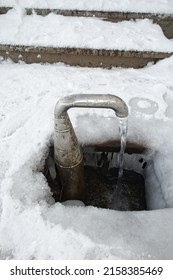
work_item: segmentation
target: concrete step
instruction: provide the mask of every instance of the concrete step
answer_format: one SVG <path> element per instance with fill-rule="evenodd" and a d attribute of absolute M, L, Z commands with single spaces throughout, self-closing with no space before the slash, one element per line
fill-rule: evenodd
<path fill-rule="evenodd" d="M 164 34 L 168 39 L 173 38 L 173 14 L 141 13 L 127 12 L 103 11 L 77 10 L 73 10 L 51 9 L 47 9 L 35 8 L 33 9 L 29 8 L 25 8 L 26 12 L 29 16 L 30 15 L 34 12 L 39 15 L 45 16 L 51 13 L 57 14 L 59 15 L 81 17 L 95 17 L 100 18 L 107 21 L 114 22 L 120 22 L 126 20 L 132 20 L 143 19 L 147 18 L 158 24 L 162 29 Z M 0 14 L 2 14 L 6 13 L 11 9 L 13 8 L 10 7 L 0 7 Z"/>
<path fill-rule="evenodd" d="M 53 11 L 58 14 L 64 15 L 65 17 L 53 15 L 49 15 L 49 17 L 26 16 L 25 18 L 19 16 L 14 12 L 9 14 L 5 14 L 0 17 L 0 24 L 4 27 L 0 31 L 0 57 L 3 59 L 11 59 L 15 62 L 23 61 L 27 63 L 51 63 L 62 62 L 69 65 L 77 65 L 87 67 L 100 67 L 104 68 L 119 67 L 127 67 L 140 68 L 146 66 L 150 61 L 155 63 L 159 60 L 169 57 L 173 54 L 173 43 L 163 35 L 159 27 L 155 26 L 149 21 L 145 20 L 140 22 L 126 21 L 131 19 L 140 18 L 139 14 L 133 13 L 103 12 L 96 11 L 62 10 L 40 9 L 34 9 L 38 14 L 45 15 Z M 93 18 L 94 16 L 100 18 L 111 21 L 112 22 L 105 22 Z M 12 8 L 1 8 L 0 10 L 3 14 Z M 30 16 L 32 9 L 25 9 Z M 120 23 L 117 21 L 123 21 L 123 25 Z M 128 40 L 132 43 L 128 46 Z M 92 30 L 94 35 L 90 36 Z M 141 18 L 145 15 L 140 14 Z M 110 23 L 115 21 L 117 24 Z M 68 18 L 66 16 L 74 16 Z"/>
<path fill-rule="evenodd" d="M 92 67 L 110 68 L 113 67 L 140 68 L 146 66 L 150 61 L 155 63 L 160 60 L 171 56 L 173 53 L 155 52 L 122 51 L 116 50 L 94 49 L 70 48 L 43 47 L 8 45 L 4 45 L 0 44 L 0 56 L 3 59 L 11 59 L 15 62 L 23 61 L 26 63 L 52 63 L 61 62 L 71 66 Z"/>

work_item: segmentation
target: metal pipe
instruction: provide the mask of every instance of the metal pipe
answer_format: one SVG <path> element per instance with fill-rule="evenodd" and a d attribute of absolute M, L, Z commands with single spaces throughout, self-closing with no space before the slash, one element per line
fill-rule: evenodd
<path fill-rule="evenodd" d="M 65 97 L 61 99 L 56 103 L 55 110 L 55 126 L 54 149 L 55 162 L 59 172 L 62 185 L 62 201 L 72 199 L 78 199 L 84 201 L 85 199 L 84 175 L 83 166 L 83 155 L 79 144 L 70 120 L 67 112 L 69 108 L 77 107 L 100 108 L 105 108 L 114 110 L 117 117 L 122 118 L 126 118 L 128 115 L 128 108 L 124 101 L 120 98 L 116 96 L 107 94 L 106 95 L 98 94 L 81 94 L 77 95 L 70 95 Z"/>

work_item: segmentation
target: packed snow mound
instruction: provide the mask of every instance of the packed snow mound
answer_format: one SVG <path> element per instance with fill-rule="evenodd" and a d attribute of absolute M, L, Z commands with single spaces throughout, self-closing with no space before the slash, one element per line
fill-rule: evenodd
<path fill-rule="evenodd" d="M 58 9 L 85 10 L 108 11 L 133 12 L 164 13 L 168 14 L 173 13 L 173 4 L 172 0 L 134 0 L 125 0 L 121 1 L 117 0 L 84 0 L 80 1 L 76 0 L 33 0 L 0 0 L 0 5 L 7 7 L 14 7 L 19 6 L 27 8 L 41 8 Z"/>
<path fill-rule="evenodd" d="M 0 101 L 1 105 L 0 122 L 0 259 L 7 259 L 164 259 L 173 259 L 173 253 L 173 190 L 172 154 L 173 146 L 173 141 L 171 137 L 173 128 L 172 102 L 173 90 L 173 57 L 139 70 L 115 68 L 111 70 L 71 67 L 60 64 L 48 65 L 27 65 L 23 63 L 17 64 L 11 62 L 0 61 Z M 151 160 L 148 167 L 148 186 L 148 193 L 150 209 L 167 208 L 158 210 L 135 212 L 122 212 L 92 207 L 85 207 L 78 203 L 63 205 L 59 203 L 55 204 L 46 180 L 41 171 L 50 146 L 53 140 L 54 126 L 54 108 L 58 99 L 69 94 L 81 94 L 79 93 L 114 94 L 122 98 L 129 106 L 128 140 L 147 145 L 151 148 L 148 156 Z M 69 114 L 79 140 L 81 144 L 97 143 L 112 139 L 119 138 L 117 119 L 111 110 L 97 109 L 70 109 Z M 157 179 L 158 187 L 152 184 Z M 153 178 L 152 173 L 157 178 Z"/>
<path fill-rule="evenodd" d="M 102 49 L 134 51 L 145 51 L 168 52 L 173 52 L 173 41 L 166 38 L 163 33 L 159 25 L 153 23 L 148 19 L 132 21 L 126 21 L 114 23 L 103 21 L 97 18 L 89 18 L 65 17 L 60 15 L 56 15 L 52 13 L 44 17 L 34 14 L 30 16 L 27 15 L 21 11 L 10 10 L 7 14 L 0 16 L 0 26 L 4 26 L 0 30 L 0 44 L 7 44 L 27 46 L 34 46 L 55 47 L 59 48 L 63 47 L 76 48 Z"/>

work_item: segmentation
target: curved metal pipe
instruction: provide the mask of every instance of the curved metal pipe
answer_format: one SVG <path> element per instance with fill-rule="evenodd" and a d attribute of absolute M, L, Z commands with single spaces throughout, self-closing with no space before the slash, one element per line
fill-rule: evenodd
<path fill-rule="evenodd" d="M 70 95 L 65 97 L 61 99 L 56 103 L 55 110 L 55 129 L 54 146 L 54 150 L 55 162 L 60 174 L 60 178 L 62 183 L 62 200 L 74 199 L 78 199 L 84 201 L 85 199 L 84 177 L 83 170 L 83 155 L 79 144 L 67 112 L 69 108 L 77 107 L 100 108 L 105 108 L 114 110 L 117 117 L 122 118 L 126 118 L 128 115 L 128 108 L 124 101 L 120 98 L 116 96 L 107 94 L 106 95 L 98 94 L 80 94 L 78 95 Z"/>

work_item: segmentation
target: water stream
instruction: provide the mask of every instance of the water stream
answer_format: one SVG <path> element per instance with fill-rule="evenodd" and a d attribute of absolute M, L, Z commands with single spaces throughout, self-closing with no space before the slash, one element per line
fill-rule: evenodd
<path fill-rule="evenodd" d="M 119 155 L 118 156 L 118 163 L 119 169 L 118 178 L 121 178 L 123 175 L 124 156 L 126 146 L 127 134 L 127 128 L 128 124 L 127 122 L 127 118 L 119 118 L 119 129 L 121 142 Z"/>

